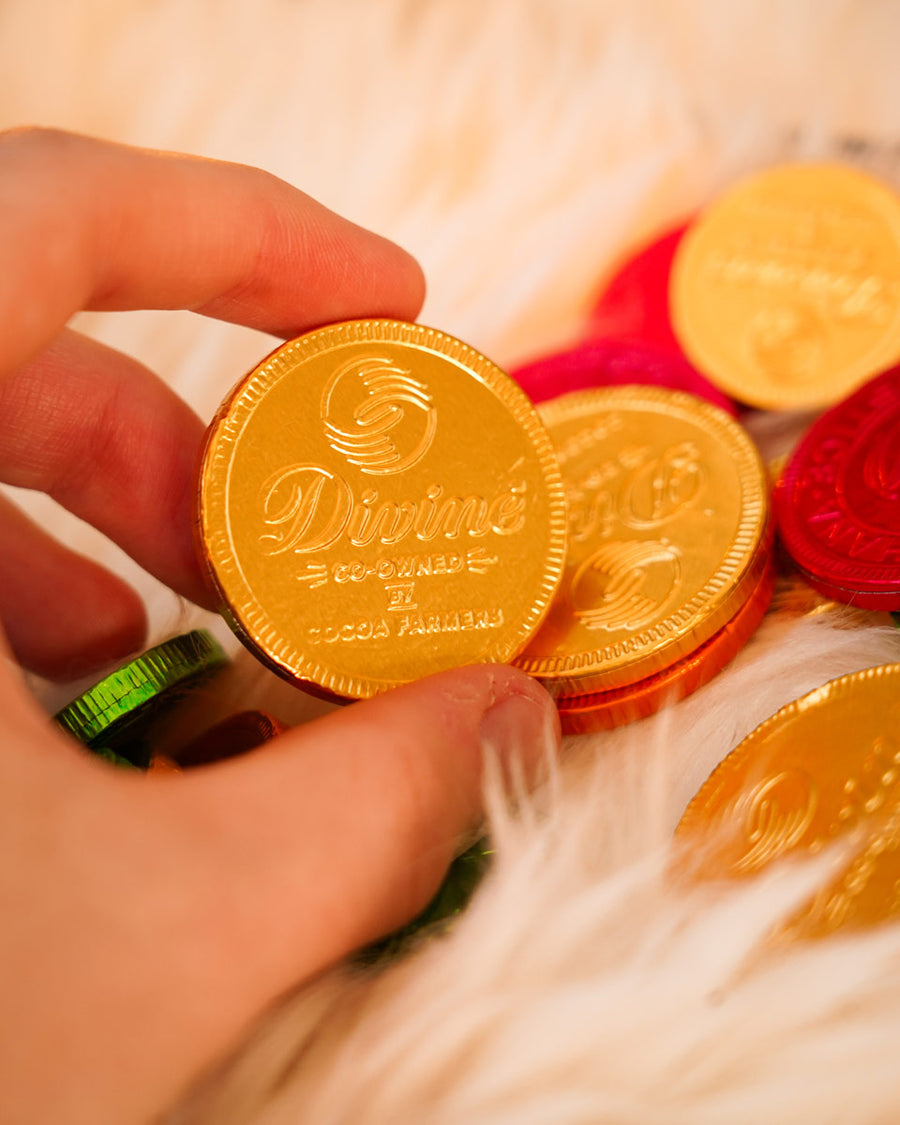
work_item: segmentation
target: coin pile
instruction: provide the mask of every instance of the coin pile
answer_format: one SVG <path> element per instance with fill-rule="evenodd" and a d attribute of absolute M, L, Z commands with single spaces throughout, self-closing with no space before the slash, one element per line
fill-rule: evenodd
<path fill-rule="evenodd" d="M 362 698 L 430 673 L 469 662 L 511 661 L 545 683 L 557 699 L 564 731 L 585 731 L 638 719 L 708 682 L 744 645 L 768 607 L 775 578 L 772 543 L 775 524 L 801 578 L 829 597 L 876 609 L 900 609 L 900 368 L 872 378 L 900 357 L 900 201 L 891 190 L 854 169 L 803 164 L 768 170 L 729 190 L 688 226 L 673 230 L 630 261 L 610 281 L 591 314 L 587 341 L 507 374 L 464 343 L 430 328 L 381 319 L 330 325 L 279 347 L 230 393 L 208 430 L 198 486 L 197 544 L 226 620 L 257 657 L 296 684 L 330 698 Z M 849 395 L 814 425 L 780 477 L 771 518 L 766 476 L 733 401 L 768 409 L 821 408 Z"/>
<path fill-rule="evenodd" d="M 358 698 L 466 662 L 509 661 L 541 680 L 555 694 L 564 731 L 587 731 L 639 719 L 705 684 L 743 647 L 768 608 L 776 575 L 774 531 L 790 558 L 790 603 L 828 609 L 820 594 L 865 610 L 900 610 L 900 365 L 900 254 L 900 199 L 890 189 L 853 169 L 825 164 L 772 168 L 730 189 L 689 225 L 673 230 L 624 265 L 597 300 L 583 344 L 506 373 L 461 341 L 422 326 L 376 319 L 331 325 L 289 342 L 268 356 L 228 396 L 208 430 L 198 485 L 197 545 L 226 619 L 251 652 L 286 678 L 328 698 Z M 700 875 L 747 875 L 789 851 L 815 851 L 854 828 L 862 842 L 840 875 L 784 929 L 787 936 L 818 934 L 900 913 L 900 710 L 900 664 L 836 680 L 776 713 L 722 763 L 686 811 L 678 834 L 704 840 Z M 222 662 L 218 646 L 193 633 L 136 659 L 61 712 L 56 721 L 103 755 L 147 767 L 150 757 L 142 726 L 167 691 Z M 771 511 L 766 473 L 738 417 L 746 409 L 825 410 L 779 473 Z M 270 716 L 252 713 L 233 717 L 185 749 L 182 765 L 200 764 L 259 745 L 282 729 Z M 405 934 L 461 908 L 490 852 L 482 840 L 459 861 L 438 897 Z"/>
<path fill-rule="evenodd" d="M 638 719 L 707 682 L 737 651 L 759 623 L 769 601 L 774 580 L 766 475 L 753 445 L 741 427 L 719 409 L 688 394 L 653 387 L 625 386 L 565 395 L 545 404 L 540 412 L 554 443 L 567 491 L 570 538 L 561 596 L 554 601 L 546 621 L 515 663 L 547 685 L 556 696 L 564 731 L 576 732 Z"/>
<path fill-rule="evenodd" d="M 376 319 L 329 326 L 280 347 L 243 380 L 224 403 L 208 432 L 199 485 L 198 539 L 209 577 L 237 634 L 263 662 L 310 690 L 342 699 L 365 697 L 426 674 L 471 661 L 510 660 L 547 684 L 557 698 L 564 729 L 578 731 L 630 721 L 699 687 L 732 658 L 760 622 L 775 579 L 767 482 L 755 449 L 737 421 L 731 397 L 764 408 L 813 407 L 834 401 L 900 354 L 900 204 L 890 190 L 847 167 L 797 166 L 770 170 L 731 190 L 686 229 L 673 232 L 622 269 L 591 316 L 594 336 L 581 346 L 513 372 L 526 394 L 490 361 L 456 339 L 420 326 Z M 845 570 L 827 568 L 784 536 L 802 571 L 830 593 L 863 590 L 886 606 L 900 586 L 878 577 L 856 580 Z M 820 518 L 824 472 L 813 454 L 810 472 L 787 468 L 778 511 L 805 512 L 798 493 L 820 505 L 805 523 Z M 891 491 L 898 462 L 884 408 L 860 475 Z M 847 550 L 877 555 L 890 533 L 870 527 L 876 502 L 855 508 L 861 525 Z M 844 425 L 859 430 L 858 415 L 888 393 L 876 387 Z M 851 537 L 823 526 L 830 544 Z M 850 441 L 845 461 L 860 461 Z"/>

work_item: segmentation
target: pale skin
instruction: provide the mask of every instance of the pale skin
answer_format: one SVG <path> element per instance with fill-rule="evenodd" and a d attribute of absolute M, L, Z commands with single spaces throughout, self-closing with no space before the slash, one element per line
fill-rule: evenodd
<path fill-rule="evenodd" d="M 271 1000 L 411 917 L 432 896 L 459 841 L 479 822 L 485 748 L 530 773 L 559 740 L 555 712 L 545 692 L 512 668 L 480 665 L 434 676 L 289 732 L 257 754 L 177 776 L 137 776 L 96 761 L 55 730 L 24 688 L 17 664 L 59 679 L 102 667 L 137 648 L 147 628 L 141 601 L 119 578 L 65 549 L 0 497 L 0 609 L 9 657 L 0 657 L 0 1098 L 4 1122 L 126 1123 L 150 1121 L 244 1034 Z M 423 297 L 422 271 L 400 248 L 338 217 L 284 182 L 250 168 L 121 147 L 55 132 L 24 130 L 0 137 L 0 480 L 46 492 L 96 526 L 180 595 L 210 607 L 191 541 L 192 476 L 204 424 L 159 378 L 134 360 L 66 329 L 67 320 L 80 309 L 183 308 L 290 337 L 321 323 L 363 316 L 415 317 Z M 241 372 L 223 374 L 223 393 Z"/>

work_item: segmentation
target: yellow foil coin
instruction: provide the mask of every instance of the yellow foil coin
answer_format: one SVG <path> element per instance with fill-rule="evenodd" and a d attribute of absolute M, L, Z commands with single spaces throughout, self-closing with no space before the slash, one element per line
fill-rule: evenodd
<path fill-rule="evenodd" d="M 678 247 L 670 282 L 671 315 L 678 339 L 694 364 L 727 393 L 745 402 L 771 409 L 809 408 L 831 404 L 900 357 L 900 197 L 874 179 L 845 166 L 799 165 L 774 168 L 743 182 L 721 196 L 689 230 Z"/>
<path fill-rule="evenodd" d="M 245 378 L 225 402 L 208 430 L 199 485 L 199 533 L 210 578 L 223 600 L 225 614 L 246 645 L 279 672 L 341 697 L 364 697 L 427 674 L 470 662 L 507 661 L 521 649 L 543 618 L 561 574 L 565 550 L 565 500 L 550 441 L 526 395 L 500 369 L 464 343 L 430 328 L 387 320 L 364 320 L 331 325 L 280 347 Z"/>
<path fill-rule="evenodd" d="M 836 839 L 856 833 L 856 845 L 836 876 L 789 925 L 788 936 L 820 936 L 842 926 L 862 926 L 900 914 L 900 664 L 889 664 L 847 675 L 831 682 L 784 707 L 754 730 L 716 769 L 686 809 L 676 833 L 697 845 L 694 874 L 706 878 L 751 875 L 787 853 L 815 853 Z"/>
<path fill-rule="evenodd" d="M 569 548 L 563 580 L 545 623 L 515 663 L 563 696 L 581 695 L 637 682 L 662 669 L 706 641 L 730 621 L 758 583 L 768 560 L 769 532 L 767 486 L 764 468 L 746 432 L 720 409 L 689 394 L 654 387 L 624 386 L 573 393 L 543 404 L 540 411 L 554 445 L 566 488 L 569 522 Z"/>

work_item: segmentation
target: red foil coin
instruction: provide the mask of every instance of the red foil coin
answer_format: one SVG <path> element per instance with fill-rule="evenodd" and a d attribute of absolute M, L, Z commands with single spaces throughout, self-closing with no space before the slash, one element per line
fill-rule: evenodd
<path fill-rule="evenodd" d="M 625 339 L 604 339 L 587 341 L 569 350 L 551 355 L 517 368 L 510 373 L 536 403 L 573 391 L 603 386 L 634 384 L 659 386 L 688 392 L 705 399 L 734 416 L 736 412 L 733 402 L 710 383 L 682 357 L 643 340 Z"/>
<path fill-rule="evenodd" d="M 875 378 L 819 418 L 808 431 L 784 471 L 774 493 L 774 508 L 783 545 L 812 585 L 830 597 L 864 608 L 888 610 L 900 609 L 900 366 Z"/>
<path fill-rule="evenodd" d="M 687 226 L 681 225 L 649 245 L 627 261 L 611 279 L 590 315 L 589 334 L 593 337 L 632 337 L 649 341 L 680 355 L 681 349 L 671 326 L 668 297 L 669 277 L 675 252 Z"/>

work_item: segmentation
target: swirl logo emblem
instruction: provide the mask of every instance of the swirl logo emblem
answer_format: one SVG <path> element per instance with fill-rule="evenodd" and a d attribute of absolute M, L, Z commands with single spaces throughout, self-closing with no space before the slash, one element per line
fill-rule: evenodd
<path fill-rule="evenodd" d="M 364 473 L 379 476 L 390 475 L 408 469 L 422 459 L 432 444 L 437 424 L 437 412 L 427 387 L 386 356 L 364 356 L 351 359 L 338 368 L 327 381 L 321 400 L 321 413 L 329 446 Z"/>
<path fill-rule="evenodd" d="M 813 820 L 818 802 L 817 792 L 810 778 L 802 771 L 790 768 L 763 780 L 746 795 L 739 798 L 731 810 L 732 815 L 736 810 L 743 819 L 747 850 L 734 864 L 735 871 L 748 872 L 759 870 L 772 860 L 797 846 L 806 834 Z"/>
<path fill-rule="evenodd" d="M 572 579 L 569 595 L 574 616 L 589 630 L 638 629 L 660 618 L 676 596 L 681 584 L 681 566 L 678 551 L 666 541 L 613 541 L 604 545 L 581 563 Z"/>

